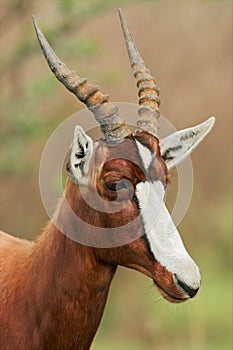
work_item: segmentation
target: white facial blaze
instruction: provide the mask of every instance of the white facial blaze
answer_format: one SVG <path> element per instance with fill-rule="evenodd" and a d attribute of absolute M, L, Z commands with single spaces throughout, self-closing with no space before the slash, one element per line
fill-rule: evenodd
<path fill-rule="evenodd" d="M 141 159 L 146 170 L 147 169 L 148 169 L 150 165 L 152 160 L 152 156 L 151 152 L 148 148 L 144 146 L 139 142 L 136 139 L 136 144 L 140 155 L 141 157 Z"/>
<path fill-rule="evenodd" d="M 184 246 L 180 236 L 164 203 L 164 188 L 160 180 L 153 183 L 150 182 L 140 183 L 136 186 L 136 194 L 139 204 L 145 228 L 145 232 L 155 259 L 159 261 L 159 263 L 167 268 L 167 270 L 175 274 L 179 280 L 183 282 L 191 288 L 195 289 L 200 287 L 200 275 L 198 267 L 188 254 Z"/>

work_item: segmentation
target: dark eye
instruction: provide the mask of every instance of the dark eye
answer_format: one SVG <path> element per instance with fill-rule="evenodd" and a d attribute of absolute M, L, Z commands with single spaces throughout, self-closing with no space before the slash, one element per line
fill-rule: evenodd
<path fill-rule="evenodd" d="M 122 190 L 128 190 L 132 188 L 132 186 L 130 182 L 131 181 L 129 181 L 125 179 L 123 180 L 122 180 L 111 182 L 106 183 L 106 187 L 107 186 L 109 190 L 116 192 Z"/>

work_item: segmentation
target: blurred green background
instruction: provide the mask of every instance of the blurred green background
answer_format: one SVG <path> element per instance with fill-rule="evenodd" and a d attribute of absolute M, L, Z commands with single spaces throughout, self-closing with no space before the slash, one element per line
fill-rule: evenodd
<path fill-rule="evenodd" d="M 190 207 L 179 229 L 189 251 L 201 268 L 203 284 L 199 295 L 193 300 L 181 305 L 173 305 L 161 299 L 150 280 L 137 272 L 119 268 L 113 283 L 102 323 L 91 350 L 144 350 L 163 349 L 206 350 L 231 349 L 232 311 L 231 203 L 232 185 L 232 161 L 231 157 L 232 129 L 232 1 L 77 1 L 45 1 L 1 0 L 0 22 L 1 26 L 1 58 L 0 62 L 1 76 L 1 152 L 0 157 L 1 179 L 1 211 L 0 216 L 2 229 L 20 237 L 35 238 L 46 223 L 47 217 L 41 202 L 38 183 L 38 173 L 40 158 L 45 144 L 52 131 L 66 118 L 84 107 L 51 75 L 43 58 L 32 26 L 31 15 L 35 14 L 41 27 L 58 54 L 69 66 L 99 85 L 111 95 L 113 101 L 137 102 L 135 83 L 130 70 L 117 13 L 117 7 L 121 6 L 124 10 L 139 48 L 147 64 L 156 78 L 161 90 L 161 111 L 178 129 L 197 124 L 213 114 L 218 118 L 213 131 L 192 155 L 195 178 L 193 195 Z M 171 187 L 176 177 L 174 172 L 171 178 Z"/>

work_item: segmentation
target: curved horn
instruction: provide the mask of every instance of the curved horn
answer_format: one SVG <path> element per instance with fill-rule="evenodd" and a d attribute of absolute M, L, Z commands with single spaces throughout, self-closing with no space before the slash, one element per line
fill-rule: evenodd
<path fill-rule="evenodd" d="M 159 89 L 154 78 L 151 75 L 150 70 L 146 66 L 137 48 L 130 30 L 125 18 L 122 13 L 121 9 L 119 9 L 119 15 L 123 33 L 126 45 L 131 66 L 133 70 L 134 77 L 136 78 L 138 90 L 139 99 L 139 103 L 140 107 L 138 111 L 139 117 L 137 123 L 139 130 L 145 130 L 157 136 L 159 125 L 158 127 L 159 109 L 160 102 L 159 95 Z"/>
<path fill-rule="evenodd" d="M 88 83 L 87 78 L 81 78 L 76 72 L 72 71 L 60 60 L 51 47 L 41 31 L 34 16 L 32 16 L 34 27 L 44 56 L 51 70 L 59 81 L 70 91 L 76 95 L 79 100 L 86 104 L 89 110 L 93 112 L 95 118 L 99 123 L 105 140 L 111 142 L 121 142 L 127 136 L 131 134 L 131 132 L 126 125 L 123 118 L 120 117 L 118 111 L 118 107 L 111 103 L 108 95 L 104 95 L 100 90 L 98 86 L 94 86 Z"/>

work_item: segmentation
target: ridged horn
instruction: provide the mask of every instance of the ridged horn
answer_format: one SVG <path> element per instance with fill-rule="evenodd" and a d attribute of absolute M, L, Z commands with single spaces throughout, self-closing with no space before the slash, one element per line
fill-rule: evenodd
<path fill-rule="evenodd" d="M 131 132 L 125 123 L 124 119 L 119 116 L 118 107 L 110 102 L 109 97 L 101 92 L 98 86 L 94 86 L 88 83 L 87 78 L 82 78 L 74 71 L 72 71 L 60 60 L 51 47 L 40 29 L 34 16 L 32 16 L 33 22 L 37 36 L 39 42 L 44 56 L 51 70 L 59 81 L 70 91 L 75 94 L 80 101 L 84 103 L 93 114 L 100 125 L 104 138 L 108 142 L 121 142 L 126 137 L 131 134 Z"/>
<path fill-rule="evenodd" d="M 120 8 L 119 11 L 119 15 L 123 33 L 130 62 L 133 72 L 135 78 L 137 83 L 139 99 L 139 104 L 140 106 L 138 111 L 139 117 L 137 123 L 138 128 L 137 131 L 145 130 L 157 136 L 158 134 L 158 129 L 159 107 L 160 103 L 159 94 L 159 89 L 154 78 L 151 75 L 150 70 L 146 66 L 137 48 L 130 30 L 126 20 Z"/>

